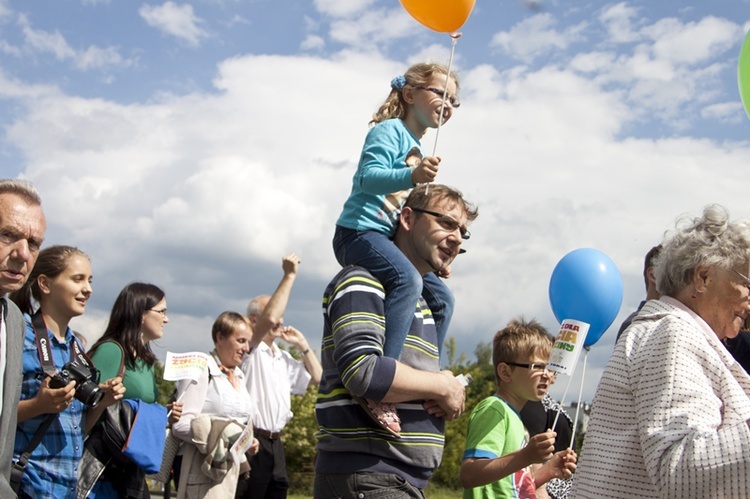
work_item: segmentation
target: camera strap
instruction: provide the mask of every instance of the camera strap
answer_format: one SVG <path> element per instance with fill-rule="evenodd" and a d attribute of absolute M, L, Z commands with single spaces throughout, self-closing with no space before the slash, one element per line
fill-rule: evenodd
<path fill-rule="evenodd" d="M 40 309 L 32 317 L 32 323 L 35 334 L 38 356 L 43 370 L 48 376 L 52 376 L 57 370 L 52 356 L 49 333 Z M 81 348 L 77 340 L 74 337 L 71 349 L 70 360 L 73 363 L 79 363 L 90 369 L 93 367 L 93 363 L 85 352 Z"/>
<path fill-rule="evenodd" d="M 20 488 L 24 471 L 31 453 L 38 445 L 51 424 L 57 417 L 59 413 L 50 413 L 39 427 L 33 438 L 20 455 L 18 460 L 12 463 L 11 471 L 10 484 L 13 491 L 18 495 Z"/>
<path fill-rule="evenodd" d="M 39 444 L 52 423 L 57 417 L 59 413 L 50 413 L 38 428 L 32 439 L 20 455 L 18 460 L 13 463 L 11 469 L 10 485 L 13 491 L 17 494 L 19 492 L 25 468 L 32 452 Z M 36 338 L 37 350 L 42 368 L 48 376 L 52 376 L 57 370 L 54 364 L 51 351 L 49 346 L 50 338 L 40 309 L 32 317 L 32 323 Z M 75 354 L 72 349 L 71 354 L 71 361 Z"/>

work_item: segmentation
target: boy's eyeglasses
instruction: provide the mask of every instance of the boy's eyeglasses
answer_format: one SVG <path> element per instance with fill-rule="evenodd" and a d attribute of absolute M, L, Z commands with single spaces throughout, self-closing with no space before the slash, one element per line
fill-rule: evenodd
<path fill-rule="evenodd" d="M 530 370 L 534 374 L 544 373 L 544 374 L 548 375 L 552 372 L 549 369 L 547 364 L 543 363 L 525 363 L 507 362 L 506 364 L 519 367 L 525 368 Z"/>
<path fill-rule="evenodd" d="M 451 217 L 447 215 L 423 209 L 411 207 L 411 210 L 416 212 L 423 213 L 436 217 L 441 225 L 450 232 L 453 232 L 459 230 L 462 239 L 466 240 L 470 239 L 471 235 L 467 228 Z"/>
<path fill-rule="evenodd" d="M 445 91 L 434 87 L 418 86 L 413 87 L 416 89 L 430 92 L 438 96 L 442 99 Z M 447 102 L 449 102 L 452 108 L 456 109 L 460 107 L 460 102 L 457 97 L 453 96 L 448 96 L 446 99 Z"/>

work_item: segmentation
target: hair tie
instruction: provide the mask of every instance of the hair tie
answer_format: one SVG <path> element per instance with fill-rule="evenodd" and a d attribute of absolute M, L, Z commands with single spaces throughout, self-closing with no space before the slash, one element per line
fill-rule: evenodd
<path fill-rule="evenodd" d="M 392 79 L 390 84 L 392 89 L 397 90 L 402 90 L 407 83 L 407 82 L 404 76 L 400 75 L 398 76 L 397 76 Z"/>

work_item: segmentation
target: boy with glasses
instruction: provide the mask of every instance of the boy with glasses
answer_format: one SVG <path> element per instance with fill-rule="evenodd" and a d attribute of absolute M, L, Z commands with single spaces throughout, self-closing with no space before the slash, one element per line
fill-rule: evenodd
<path fill-rule="evenodd" d="M 519 415 L 527 401 L 542 399 L 551 383 L 551 377 L 546 364 L 552 345 L 547 330 L 536 321 L 527 322 L 513 319 L 504 329 L 497 332 L 493 340 L 493 360 L 497 384 L 497 393 L 479 403 L 472 413 L 468 424 L 467 439 L 460 472 L 461 485 L 465 488 L 463 498 L 502 498 L 535 497 L 536 486 L 540 486 L 552 478 L 566 478 L 572 475 L 576 465 L 576 454 L 569 449 L 554 453 L 555 431 L 549 430 L 529 439 Z M 531 465 L 536 463 L 546 463 L 532 472 Z"/>

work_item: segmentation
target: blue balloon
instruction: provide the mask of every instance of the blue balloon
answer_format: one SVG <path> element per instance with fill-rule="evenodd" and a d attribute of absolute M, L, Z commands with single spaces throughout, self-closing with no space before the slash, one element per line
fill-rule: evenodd
<path fill-rule="evenodd" d="M 590 327 L 584 343 L 586 347 L 595 344 L 611 324 L 620 310 L 623 294 L 622 278 L 619 271 L 612 260 L 602 252 L 591 248 L 579 248 L 565 255 L 557 264 L 550 279 L 549 296 L 552 310 L 559 323 L 568 318 L 588 323 Z"/>

